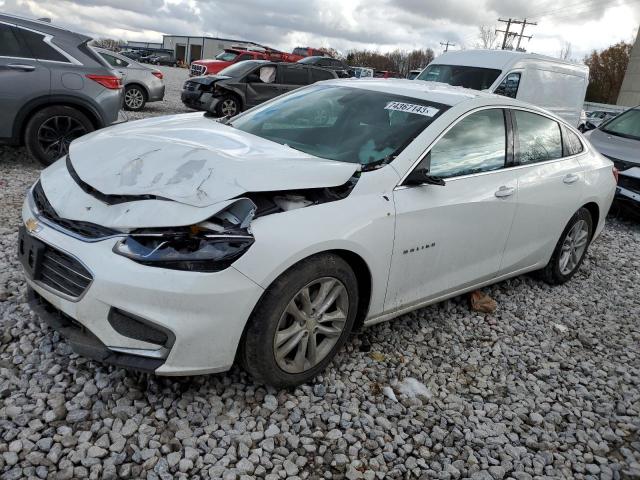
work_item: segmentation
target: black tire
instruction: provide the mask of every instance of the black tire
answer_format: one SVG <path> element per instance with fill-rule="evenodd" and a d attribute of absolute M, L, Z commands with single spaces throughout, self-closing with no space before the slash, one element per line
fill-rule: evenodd
<path fill-rule="evenodd" d="M 356 317 L 358 304 L 358 286 L 356 276 L 348 264 L 339 256 L 332 254 L 318 254 L 302 261 L 277 278 L 264 294 L 251 315 L 241 343 L 238 357 L 242 366 L 257 382 L 278 387 L 286 387 L 298 385 L 310 381 L 319 373 L 324 370 L 344 344 L 352 329 Z M 322 360 L 314 366 L 300 373 L 290 373 L 282 369 L 276 360 L 274 341 L 281 320 L 289 304 L 300 291 L 312 282 L 327 277 L 331 277 L 342 282 L 348 295 L 348 310 L 342 331 L 337 341 Z"/>
<path fill-rule="evenodd" d="M 543 280 L 547 283 L 553 285 L 560 285 L 570 280 L 580 267 L 586 255 L 591 240 L 593 235 L 593 220 L 589 211 L 585 208 L 580 208 L 572 217 L 563 231 L 556 245 L 553 255 L 544 269 L 540 272 Z M 569 272 L 562 272 L 561 259 L 563 251 L 563 246 L 569 234 L 578 222 L 585 222 L 588 230 L 586 240 L 586 245 L 574 267 L 571 268 Z"/>
<path fill-rule="evenodd" d="M 45 167 L 68 153 L 69 143 L 77 138 L 96 129 L 87 116 L 73 107 L 67 106 L 51 106 L 38 111 L 28 120 L 25 131 L 25 143 L 28 153 Z"/>
<path fill-rule="evenodd" d="M 146 104 L 148 97 L 146 91 L 141 87 L 137 85 L 130 85 L 125 88 L 124 99 L 124 109 L 131 111 L 139 111 L 143 109 Z"/>
<path fill-rule="evenodd" d="M 240 102 L 236 96 L 232 95 L 225 95 L 216 105 L 215 109 L 217 117 L 224 117 L 228 115 L 233 116 L 238 115 L 241 111 L 241 107 Z M 229 113 L 227 106 L 232 103 L 234 106 L 234 113 Z"/>

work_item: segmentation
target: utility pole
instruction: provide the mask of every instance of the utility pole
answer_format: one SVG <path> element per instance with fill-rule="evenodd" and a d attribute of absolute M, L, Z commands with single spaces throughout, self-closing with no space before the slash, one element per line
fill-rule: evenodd
<path fill-rule="evenodd" d="M 529 22 L 526 18 L 523 20 L 519 20 L 510 18 L 506 20 L 499 18 L 498 22 L 502 22 L 507 24 L 506 30 L 496 30 L 497 33 L 504 33 L 504 36 L 502 44 L 502 50 L 506 49 L 508 46 L 510 37 L 518 37 L 517 45 L 516 46 L 516 50 L 520 50 L 522 38 L 532 39 L 532 36 L 524 36 L 524 30 L 527 25 L 538 25 L 534 22 Z M 510 32 L 510 27 L 517 24 L 521 24 L 521 30 L 519 34 L 515 32 Z"/>
<path fill-rule="evenodd" d="M 451 43 L 448 41 L 445 42 L 447 43 L 441 42 L 440 43 L 441 46 L 445 46 L 445 50 L 443 51 L 447 52 L 450 45 L 451 46 L 456 46 L 456 44 Z"/>

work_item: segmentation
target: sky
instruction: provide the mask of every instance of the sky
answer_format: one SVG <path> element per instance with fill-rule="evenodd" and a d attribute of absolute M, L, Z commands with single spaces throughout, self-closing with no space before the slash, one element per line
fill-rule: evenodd
<path fill-rule="evenodd" d="M 253 41 L 286 51 L 298 46 L 330 47 L 344 53 L 350 49 L 372 49 L 384 52 L 396 49 L 432 48 L 437 55 L 444 51 L 440 43 L 447 41 L 456 44 L 452 49 L 477 47 L 479 25 L 497 26 L 499 18 L 524 18 L 537 22 L 537 26 L 527 26 L 524 35 L 532 35 L 532 39 L 522 41 L 528 51 L 556 56 L 568 41 L 571 45 L 571 59 L 580 60 L 593 49 L 600 50 L 620 41 L 633 41 L 640 25 L 640 0 L 303 0 L 45 0 L 0 0 L 0 11 L 34 18 L 49 17 L 55 24 L 99 38 L 161 42 L 163 34 L 202 35 Z"/>

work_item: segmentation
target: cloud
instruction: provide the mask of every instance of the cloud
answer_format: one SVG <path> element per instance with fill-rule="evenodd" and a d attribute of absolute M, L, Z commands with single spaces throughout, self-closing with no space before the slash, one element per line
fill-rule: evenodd
<path fill-rule="evenodd" d="M 530 50 L 555 55 L 566 41 L 571 42 L 577 59 L 593 48 L 604 48 L 621 40 L 630 40 L 640 22 L 640 9 L 634 0 L 586 1 L 579 5 L 575 0 L 547 0 L 540 2 L 525 0 L 282 0 L 277 2 L 262 0 L 50 0 L 0 0 L 0 10 L 30 17 L 51 17 L 56 24 L 96 37 L 111 37 L 129 40 L 161 41 L 163 34 L 207 35 L 253 41 L 285 50 L 298 46 L 323 46 L 345 51 L 352 48 L 366 48 L 386 51 L 395 49 L 432 48 L 439 54 L 441 41 L 448 41 L 471 48 L 477 40 L 479 24 L 495 25 L 499 17 L 528 18 L 539 22 L 536 27 L 527 27 L 525 34 L 534 36 L 526 45 Z"/>

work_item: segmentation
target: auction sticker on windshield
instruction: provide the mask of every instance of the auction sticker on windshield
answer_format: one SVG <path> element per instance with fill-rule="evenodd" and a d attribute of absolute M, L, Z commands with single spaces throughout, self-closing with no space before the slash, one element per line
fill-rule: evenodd
<path fill-rule="evenodd" d="M 400 102 L 394 102 L 388 102 L 384 109 L 404 112 L 417 114 L 429 117 L 435 116 L 439 111 L 439 109 L 427 106 Z"/>

